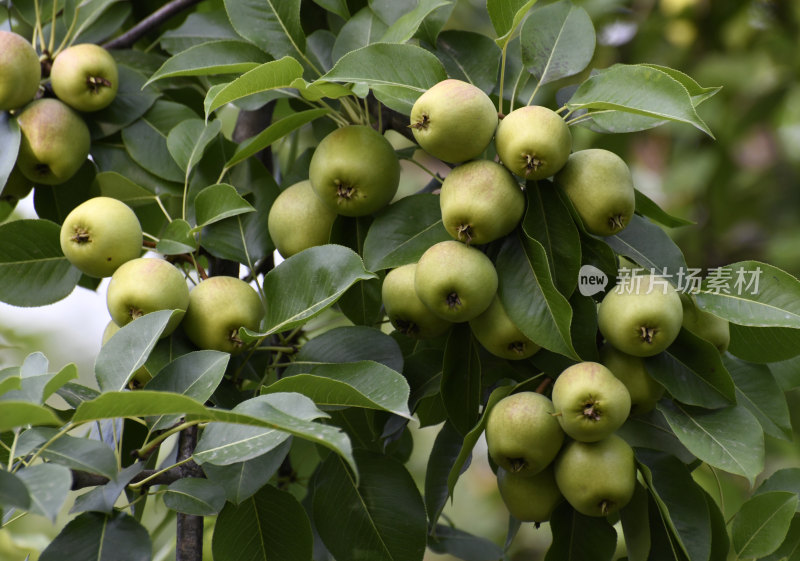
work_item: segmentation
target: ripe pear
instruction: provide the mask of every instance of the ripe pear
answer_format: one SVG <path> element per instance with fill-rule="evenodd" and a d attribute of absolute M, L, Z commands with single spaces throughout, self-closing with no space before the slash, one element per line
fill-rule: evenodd
<path fill-rule="evenodd" d="M 694 334 L 706 340 L 711 343 L 722 353 L 726 351 L 730 343 L 730 326 L 729 321 L 699 308 L 690 295 L 681 292 L 680 296 L 683 307 L 683 320 L 682 325 Z"/>
<path fill-rule="evenodd" d="M 60 243 L 63 253 L 71 263 L 84 273 L 93 277 L 110 277 L 120 265 L 140 256 L 142 249 L 142 229 L 136 214 L 124 203 L 111 197 L 95 197 L 80 204 L 69 213 L 63 222 L 60 233 Z"/>
<path fill-rule="evenodd" d="M 313 154 L 309 166 L 309 178 L 313 188 L 324 204 L 338 214 L 346 216 L 361 216 L 373 214 L 388 204 L 397 192 L 400 175 L 400 165 L 393 148 L 386 138 L 369 126 L 351 125 L 335 130 L 327 135 L 319 144 Z"/>
<path fill-rule="evenodd" d="M 584 515 L 598 517 L 610 515 L 627 505 L 634 492 L 636 480 L 636 471 L 633 450 L 620 436 L 613 434 L 605 439 L 594 442 L 569 441 L 554 462 L 554 469 L 556 482 L 560 491 L 574 509 Z"/>
<path fill-rule="evenodd" d="M 512 516 L 523 522 L 535 522 L 537 525 L 550 519 L 554 510 L 564 499 L 556 483 L 552 463 L 535 475 L 526 476 L 509 472 L 498 466 L 497 475 L 498 488 L 503 501 Z"/>
<path fill-rule="evenodd" d="M 675 289 L 664 279 L 657 279 L 650 274 L 633 276 L 609 291 L 598 307 L 598 326 L 601 333 L 610 344 L 625 353 L 640 357 L 652 356 L 666 349 L 675 339 L 680 331 L 683 318 L 683 310 L 680 297 Z"/>
<path fill-rule="evenodd" d="M 452 237 L 468 244 L 484 244 L 509 234 L 517 225 L 522 218 L 525 208 L 525 196 L 513 176 L 501 165 L 489 160 L 475 160 L 456 167 L 446 177 L 441 187 L 440 202 L 443 224 Z"/>
<path fill-rule="evenodd" d="M 245 346 L 239 336 L 240 326 L 254 331 L 258 330 L 264 311 L 260 297 L 253 287 L 238 278 L 225 276 L 215 276 L 202 281 L 191 290 L 188 309 L 182 325 L 186 334 L 193 343 L 202 349 L 215 350 L 236 354 L 244 350 Z"/>
<path fill-rule="evenodd" d="M 107 306 L 113 320 L 120 327 L 148 313 L 160 310 L 187 310 L 189 303 L 189 291 L 184 276 L 175 266 L 160 258 L 141 257 L 126 262 L 119 266 L 112 276 L 107 291 Z M 175 313 L 160 336 L 165 337 L 172 333 L 181 321 L 185 313 Z"/>
<path fill-rule="evenodd" d="M 497 273 L 491 260 L 482 252 L 455 240 L 436 243 L 423 253 L 417 264 L 415 275 L 415 290 L 418 297 L 429 310 L 441 318 L 454 323 L 469 321 L 484 312 L 490 305 L 496 293 L 498 282 Z"/>
<path fill-rule="evenodd" d="M 91 112 L 105 108 L 115 99 L 118 89 L 118 70 L 116 62 L 109 52 L 98 44 L 84 43 L 71 46 L 58 54 L 53 62 L 50 74 L 51 84 L 54 93 L 62 101 L 78 111 Z"/>
<path fill-rule="evenodd" d="M 514 110 L 503 118 L 497 128 L 495 143 L 498 155 L 503 164 L 512 172 L 528 180 L 539 180 L 555 175 L 566 163 L 572 147 L 572 138 L 568 127 L 563 119 L 557 113 L 543 106 L 525 106 Z"/>
<path fill-rule="evenodd" d="M 513 474 L 530 476 L 539 473 L 554 460 L 564 441 L 564 433 L 554 415 L 555 411 L 552 401 L 542 394 L 528 391 L 510 395 L 498 401 L 490 411 L 486 422 L 485 433 L 489 455 L 497 465 Z"/>
<path fill-rule="evenodd" d="M 413 338 L 424 339 L 437 337 L 443 334 L 451 327 L 452 323 L 439 317 L 429 310 L 417 296 L 414 283 L 416 268 L 416 264 L 406 264 L 388 272 L 382 284 L 382 301 L 387 315 L 393 326 L 400 332 Z"/>
<path fill-rule="evenodd" d="M 491 141 L 498 123 L 498 115 L 494 104 L 487 94 L 472 84 L 454 79 L 447 79 L 436 84 L 420 96 L 413 105 L 410 115 L 412 133 L 417 142 L 426 152 L 439 159 L 449 163 L 458 163 L 473 159 L 482 154 Z"/>
<path fill-rule="evenodd" d="M 568 196 L 587 231 L 598 236 L 612 236 L 623 230 L 629 223 L 635 209 L 635 192 L 630 171 L 624 160 L 612 152 L 602 149 L 588 149 L 572 153 L 563 169 L 556 175 L 556 180 Z"/>
<path fill-rule="evenodd" d="M 584 442 L 593 442 L 606 438 L 624 423 L 630 413 L 631 399 L 626 387 L 607 367 L 595 362 L 581 362 L 567 368 L 557 377 L 552 390 L 552 399 L 554 407 L 558 414 L 558 421 L 566 434 L 576 440 Z"/>
<path fill-rule="evenodd" d="M 630 411 L 631 415 L 641 415 L 654 409 L 658 400 L 665 394 L 665 388 L 647 373 L 643 359 L 622 352 L 609 344 L 605 344 L 600 351 L 601 363 L 613 373 L 626 387 L 630 395 L 631 406 Z"/>
<path fill-rule="evenodd" d="M 38 90 L 41 77 L 41 68 L 38 55 L 32 45 L 22 36 L 9 31 L 0 31 L 0 111 L 16 109 L 33 100 Z"/>
<path fill-rule="evenodd" d="M 268 228 L 270 237 L 283 258 L 287 258 L 308 248 L 328 243 L 332 226 L 336 218 L 337 214 L 325 205 L 315 193 L 309 180 L 303 180 L 283 190 L 273 203 L 268 214 Z"/>
<path fill-rule="evenodd" d="M 63 183 L 73 176 L 80 168 L 87 158 L 90 150 L 90 135 L 88 127 L 78 114 L 61 101 L 49 97 L 32 101 L 20 113 L 17 120 L 21 131 L 21 140 L 17 162 L 18 169 L 30 180 L 36 183 L 52 185 Z"/>
<path fill-rule="evenodd" d="M 473 334 L 483 347 L 492 354 L 499 357 L 512 360 L 519 360 L 527 358 L 539 351 L 541 347 L 536 344 L 524 335 L 509 317 L 499 297 L 495 296 L 487 310 L 469 322 Z"/>

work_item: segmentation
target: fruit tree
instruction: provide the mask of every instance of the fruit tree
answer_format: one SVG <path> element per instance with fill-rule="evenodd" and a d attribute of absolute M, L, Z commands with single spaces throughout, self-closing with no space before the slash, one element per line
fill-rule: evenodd
<path fill-rule="evenodd" d="M 798 559 L 800 468 L 767 462 L 771 442 L 796 443 L 786 391 L 800 386 L 800 280 L 757 255 L 726 262 L 691 262 L 673 240 L 675 231 L 703 230 L 644 193 L 624 151 L 597 139 L 619 135 L 635 142 L 657 127 L 707 147 L 716 133 L 702 115 L 721 88 L 654 61 L 610 56 L 609 8 L 631 2 L 487 0 L 479 5 L 448 0 L 9 0 L 0 7 L 0 301 L 21 308 L 50 305 L 77 291 L 100 291 L 107 298 L 108 324 L 92 369 L 54 368 L 39 350 L 0 370 L 0 516 L 7 531 L 32 514 L 56 524 L 53 538 L 30 549 L 39 560 L 335 560 L 416 561 L 432 555 L 476 561 L 514 558 L 522 526 L 545 536 L 538 557 L 549 561 Z M 492 467 L 492 492 L 506 507 L 507 539 L 466 530 L 450 519 L 445 508 L 464 487 L 456 485 L 478 455 Z M 436 431 L 422 474 L 409 467 L 424 426 Z M 36 216 L 19 219 L 13 208 L 29 196 Z"/>

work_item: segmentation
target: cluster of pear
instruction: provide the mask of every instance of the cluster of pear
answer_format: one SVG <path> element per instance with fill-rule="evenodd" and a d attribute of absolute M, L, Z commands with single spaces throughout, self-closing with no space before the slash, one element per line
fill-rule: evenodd
<path fill-rule="evenodd" d="M 263 307 L 259 295 L 251 285 L 237 278 L 222 276 L 211 277 L 200 281 L 190 291 L 185 274 L 172 263 L 160 258 L 142 256 L 143 232 L 138 218 L 132 209 L 117 199 L 102 196 L 89 199 L 72 210 L 61 225 L 60 242 L 63 253 L 73 265 L 86 275 L 97 278 L 110 277 L 107 293 L 107 305 L 111 318 L 104 335 L 104 343 L 121 327 L 146 314 L 160 310 L 177 310 L 162 333 L 162 337 L 169 335 L 180 325 L 190 340 L 200 348 L 236 353 L 244 349 L 239 334 L 240 326 L 257 331 L 263 314 Z"/>
<path fill-rule="evenodd" d="M 118 88 L 118 72 L 116 63 L 108 51 L 95 44 L 77 44 L 60 51 L 51 62 L 47 55 L 42 55 L 43 65 L 33 45 L 20 35 L 9 31 L 0 31 L 0 110 L 15 112 L 21 135 L 15 168 L 2 191 L 2 196 L 15 202 L 29 193 L 34 184 L 58 185 L 65 182 L 76 173 L 87 159 L 90 148 L 90 131 L 79 112 L 94 112 L 108 106 L 116 96 Z M 49 70 L 49 85 L 55 97 L 39 97 L 39 93 L 48 91 L 42 87 L 43 66 Z"/>

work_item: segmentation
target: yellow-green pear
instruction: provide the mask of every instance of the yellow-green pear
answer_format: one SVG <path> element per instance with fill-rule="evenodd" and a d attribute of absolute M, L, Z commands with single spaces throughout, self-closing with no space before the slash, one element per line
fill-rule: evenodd
<path fill-rule="evenodd" d="M 382 302 L 387 315 L 393 326 L 400 332 L 413 338 L 425 339 L 438 337 L 446 332 L 453 324 L 441 318 L 429 310 L 417 296 L 414 283 L 416 268 L 416 264 L 407 264 L 388 271 L 382 285 Z"/>
<path fill-rule="evenodd" d="M 630 411 L 632 415 L 641 415 L 654 409 L 658 400 L 665 394 L 665 388 L 646 372 L 643 358 L 626 354 L 607 343 L 600 350 L 601 363 L 606 367 L 625 385 L 630 395 L 631 406 Z"/>
<path fill-rule="evenodd" d="M 338 214 L 327 207 L 315 193 L 309 180 L 303 180 L 283 190 L 273 203 L 268 214 L 268 231 L 272 240 L 282 257 L 287 258 L 308 248 L 328 243 L 332 226 Z"/>
<path fill-rule="evenodd" d="M 87 112 L 97 111 L 110 105 L 117 95 L 119 85 L 117 64 L 109 52 L 97 44 L 83 43 L 71 46 L 60 52 L 53 62 L 50 74 L 51 84 L 54 93 L 62 101 L 78 111 Z"/>
<path fill-rule="evenodd" d="M 495 296 L 487 310 L 469 322 L 472 332 L 483 347 L 493 355 L 510 360 L 518 360 L 527 358 L 539 351 L 541 347 L 525 336 L 509 317 L 499 297 Z"/>
<path fill-rule="evenodd" d="M 19 34 L 9 31 L 0 31 L 0 110 L 5 111 L 19 108 L 33 100 L 38 90 L 41 77 L 41 67 L 38 55 L 31 43 Z"/>
<path fill-rule="evenodd" d="M 552 464 L 550 464 L 540 472 L 531 476 L 511 473 L 499 466 L 497 472 L 497 482 L 500 495 L 510 514 L 520 521 L 537 523 L 537 525 L 550 519 L 554 510 L 564 499 L 557 485 Z"/>
<path fill-rule="evenodd" d="M 722 353 L 726 351 L 730 343 L 730 326 L 729 321 L 699 308 L 691 296 L 682 292 L 680 296 L 683 307 L 683 326 L 697 336 L 711 343 Z"/>
<path fill-rule="evenodd" d="M 571 133 L 563 118 L 549 108 L 534 105 L 517 108 L 503 118 L 497 128 L 495 144 L 500 160 L 511 172 L 528 180 L 539 180 L 555 175 L 565 164 L 570 154 L 572 143 Z"/>

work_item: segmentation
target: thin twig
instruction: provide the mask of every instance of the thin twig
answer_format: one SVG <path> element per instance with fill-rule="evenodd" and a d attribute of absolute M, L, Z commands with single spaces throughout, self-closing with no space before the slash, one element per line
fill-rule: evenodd
<path fill-rule="evenodd" d="M 127 48 L 131 46 L 139 39 L 153 29 L 158 27 L 179 12 L 200 2 L 202 0 L 173 0 L 157 10 L 130 29 L 121 35 L 107 42 L 103 46 L 107 49 Z"/>

